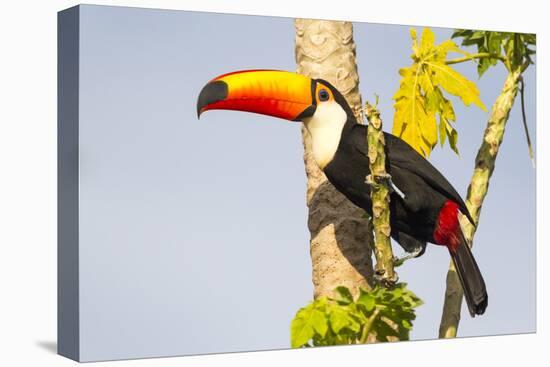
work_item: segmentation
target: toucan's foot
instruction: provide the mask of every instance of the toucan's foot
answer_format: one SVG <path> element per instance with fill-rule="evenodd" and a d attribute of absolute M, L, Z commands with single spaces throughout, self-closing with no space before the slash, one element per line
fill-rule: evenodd
<path fill-rule="evenodd" d="M 365 183 L 369 185 L 378 184 L 382 182 L 385 182 L 389 187 L 390 185 L 391 179 L 391 175 L 387 173 L 384 175 L 374 175 L 370 174 L 365 177 Z"/>
<path fill-rule="evenodd" d="M 374 176 L 370 173 L 365 179 L 365 183 L 369 185 L 378 184 L 382 182 L 385 182 L 391 192 L 395 192 L 396 193 L 403 199 L 405 199 L 405 194 L 396 186 L 392 180 L 392 176 L 391 175 L 386 173 L 386 174 L 382 176 L 380 175 Z"/>
<path fill-rule="evenodd" d="M 418 247 L 412 252 L 408 253 L 405 255 L 401 257 L 394 257 L 393 261 L 394 263 L 394 267 L 396 267 L 400 266 L 405 263 L 405 261 L 415 258 L 419 256 L 423 253 L 423 247 Z"/>
<path fill-rule="evenodd" d="M 399 278 L 398 279 L 397 273 L 394 272 L 393 277 L 389 278 L 383 271 L 379 272 L 380 271 L 375 270 L 374 274 L 374 278 L 377 284 L 381 284 L 383 286 L 387 288 L 391 288 L 392 287 L 397 283 Z"/>

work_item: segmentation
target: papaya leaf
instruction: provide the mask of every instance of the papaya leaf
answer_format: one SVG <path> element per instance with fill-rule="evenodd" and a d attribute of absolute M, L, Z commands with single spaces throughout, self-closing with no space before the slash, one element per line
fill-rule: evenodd
<path fill-rule="evenodd" d="M 312 311 L 311 320 L 311 324 L 316 333 L 317 333 L 322 337 L 324 338 L 327 332 L 328 328 L 328 322 L 326 318 L 324 313 L 318 310 L 314 310 Z"/>
<path fill-rule="evenodd" d="M 457 132 L 445 118 L 442 118 L 443 122 L 443 124 L 445 127 L 446 133 L 449 138 L 449 144 L 450 146 L 457 155 L 459 154 L 458 148 L 457 146 L 458 134 Z"/>
<path fill-rule="evenodd" d="M 452 102 L 443 96 L 443 92 L 456 96 L 467 106 L 473 104 L 485 111 L 486 109 L 480 98 L 480 93 L 475 83 L 469 80 L 446 63 L 448 53 L 455 52 L 464 54 L 452 40 L 447 40 L 435 46 L 435 34 L 428 28 L 424 28 L 422 34 L 420 42 L 418 43 L 415 29 L 411 29 L 411 37 L 413 41 L 413 65 L 398 70 L 401 77 L 399 89 L 393 96 L 395 110 L 392 133 L 406 141 L 416 150 L 427 158 L 439 140 L 443 146 L 448 137 L 452 148 L 456 151 L 456 130 L 451 127 L 455 134 L 452 146 L 447 124 L 456 119 Z M 483 32 L 460 31 L 453 34 L 461 37 L 468 36 L 472 42 L 483 39 Z M 447 122 L 442 126 L 442 121 Z"/>
<path fill-rule="evenodd" d="M 440 118 L 439 127 L 439 139 L 441 146 L 442 147 L 443 147 L 447 137 L 445 125 L 441 120 L 441 116 Z"/>
<path fill-rule="evenodd" d="M 357 301 L 357 304 L 364 306 L 367 312 L 370 312 L 374 310 L 376 303 L 376 301 L 374 297 L 367 292 L 361 290 L 360 294 Z"/>
<path fill-rule="evenodd" d="M 376 287 L 370 291 L 361 290 L 355 300 L 347 288 L 339 287 L 335 291 L 343 296 L 346 300 L 346 305 L 337 300 L 321 297 L 299 310 L 291 324 L 291 344 L 292 348 L 316 346 L 347 344 L 352 344 L 365 341 L 363 333 L 366 330 L 376 336 L 377 341 L 404 340 L 409 339 L 409 332 L 413 326 L 413 321 L 416 317 L 415 308 L 423 303 L 414 293 L 407 289 L 405 283 L 399 283 L 392 289 L 387 289 L 383 287 Z"/>
<path fill-rule="evenodd" d="M 535 46 L 536 42 L 536 34 L 504 32 L 461 30 L 455 30 L 451 38 L 462 38 L 462 46 L 476 46 L 478 53 L 486 53 L 497 56 L 497 57 L 481 59 L 478 64 L 478 73 L 480 77 L 488 70 L 488 68 L 497 64 L 498 57 L 504 62 L 504 66 L 510 71 L 517 68 L 521 68 L 525 63 L 531 64 L 532 60 L 530 56 L 536 52 L 528 46 Z"/>
<path fill-rule="evenodd" d="M 348 314 L 344 309 L 340 308 L 334 308 L 330 314 L 329 318 L 331 327 L 334 332 L 334 333 L 338 334 L 344 327 L 348 327 L 350 324 L 350 319 Z"/>
<path fill-rule="evenodd" d="M 429 66 L 428 70 L 430 73 L 432 82 L 437 86 L 439 86 L 447 92 L 460 98 L 465 105 L 468 106 L 473 103 L 484 111 L 486 111 L 486 108 L 480 99 L 480 94 L 479 90 L 474 82 L 470 81 L 448 65 L 428 61 L 425 63 Z"/>
<path fill-rule="evenodd" d="M 322 297 L 305 307 L 299 310 L 291 325 L 291 346 L 294 348 L 301 347 L 307 344 L 309 340 L 313 338 L 316 333 L 323 337 L 325 337 L 328 327 L 328 323 L 323 310 L 326 303 L 326 298 Z"/>
<path fill-rule="evenodd" d="M 337 301 L 342 304 L 348 304 L 354 301 L 351 293 L 349 289 L 348 288 L 343 286 L 340 286 L 336 288 L 336 291 L 340 297 Z"/>
<path fill-rule="evenodd" d="M 291 347 L 294 348 L 302 347 L 308 344 L 308 342 L 314 335 L 314 330 L 310 320 L 311 320 L 312 314 L 314 307 L 313 303 L 297 311 L 296 317 L 292 320 L 291 327 Z"/>

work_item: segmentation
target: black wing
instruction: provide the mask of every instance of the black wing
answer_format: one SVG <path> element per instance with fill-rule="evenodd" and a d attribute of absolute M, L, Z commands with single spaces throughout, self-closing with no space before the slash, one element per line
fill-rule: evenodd
<path fill-rule="evenodd" d="M 461 211 L 475 227 L 475 223 L 468 210 L 462 198 L 444 176 L 427 160 L 416 151 L 407 143 L 401 139 L 389 133 L 384 133 L 386 145 L 387 160 L 390 166 L 390 170 L 396 168 L 407 171 L 419 177 L 427 184 L 435 190 L 458 204 Z M 363 155 L 368 155 L 368 148 L 366 142 L 366 126 L 362 125 L 356 125 L 360 128 L 354 128 L 354 145 Z"/>

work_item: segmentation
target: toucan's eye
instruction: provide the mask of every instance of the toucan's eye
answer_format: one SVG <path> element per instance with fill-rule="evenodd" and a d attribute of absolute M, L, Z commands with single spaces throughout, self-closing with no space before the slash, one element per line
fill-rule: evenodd
<path fill-rule="evenodd" d="M 321 101 L 325 101 L 329 100 L 330 96 L 327 90 L 325 89 L 320 89 L 318 93 L 318 99 Z"/>

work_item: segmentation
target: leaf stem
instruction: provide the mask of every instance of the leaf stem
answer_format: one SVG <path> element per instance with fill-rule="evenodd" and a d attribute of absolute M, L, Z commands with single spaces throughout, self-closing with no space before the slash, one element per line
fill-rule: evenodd
<path fill-rule="evenodd" d="M 379 314 L 380 312 L 381 311 L 377 308 L 376 307 L 373 313 L 368 319 L 363 328 L 359 342 L 364 345 L 367 341 L 368 336 L 376 318 Z"/>
<path fill-rule="evenodd" d="M 507 61 L 506 60 L 503 56 L 497 54 L 485 53 L 477 53 L 475 54 L 470 54 L 466 56 L 461 57 L 448 60 L 445 61 L 445 64 L 449 65 L 454 64 L 456 64 L 476 59 L 492 58 L 497 59 L 503 62 Z"/>
<path fill-rule="evenodd" d="M 533 168 L 535 168 L 535 163 L 532 145 L 530 137 L 529 129 L 528 129 L 525 109 L 524 90 L 524 80 L 522 76 L 519 78 L 520 86 L 521 106 L 522 118 L 523 122 L 524 130 L 526 137 L 529 153 L 530 158 Z"/>

